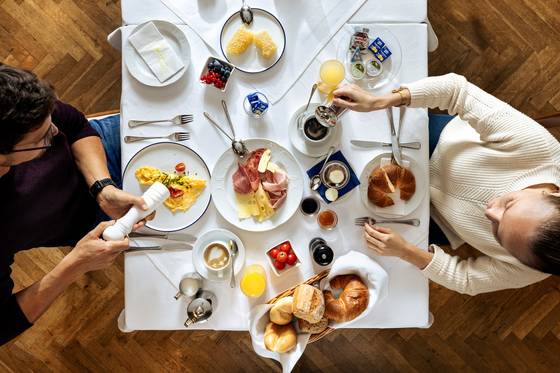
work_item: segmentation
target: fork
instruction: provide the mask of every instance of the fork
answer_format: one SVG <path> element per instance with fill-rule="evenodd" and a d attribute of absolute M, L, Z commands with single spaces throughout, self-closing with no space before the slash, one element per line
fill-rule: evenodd
<path fill-rule="evenodd" d="M 147 124 L 167 122 L 171 122 L 174 125 L 185 125 L 192 122 L 194 117 L 191 113 L 188 115 L 177 115 L 171 119 L 157 120 L 144 120 L 146 121 L 138 120 L 130 120 L 128 123 L 129 127 L 132 128 Z"/>
<path fill-rule="evenodd" d="M 177 141 L 182 141 L 189 140 L 191 135 L 187 132 L 175 132 L 165 136 L 125 136 L 124 139 L 125 143 L 129 143 L 134 142 L 151 139 L 165 139 Z"/>
<path fill-rule="evenodd" d="M 396 220 L 390 219 L 382 220 L 378 220 L 374 218 L 368 217 L 360 217 L 355 219 L 354 224 L 357 226 L 363 226 L 367 223 L 371 225 L 373 225 L 379 223 L 387 223 L 402 224 L 414 226 L 419 226 L 420 224 L 420 220 L 415 218 L 411 219 Z"/>

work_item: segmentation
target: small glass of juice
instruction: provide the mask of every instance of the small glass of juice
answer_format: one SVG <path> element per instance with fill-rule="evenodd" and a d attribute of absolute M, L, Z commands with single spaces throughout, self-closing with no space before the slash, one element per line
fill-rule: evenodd
<path fill-rule="evenodd" d="M 246 296 L 255 298 L 261 296 L 264 292 L 266 288 L 266 274 L 265 270 L 262 265 L 256 264 L 252 264 L 245 267 L 241 280 L 240 285 L 241 290 Z"/>
<path fill-rule="evenodd" d="M 318 87 L 320 92 L 325 94 L 330 95 L 344 79 L 345 75 L 345 69 L 343 63 L 335 59 L 331 60 L 328 60 L 323 63 L 320 68 L 320 77 L 321 81 Z"/>

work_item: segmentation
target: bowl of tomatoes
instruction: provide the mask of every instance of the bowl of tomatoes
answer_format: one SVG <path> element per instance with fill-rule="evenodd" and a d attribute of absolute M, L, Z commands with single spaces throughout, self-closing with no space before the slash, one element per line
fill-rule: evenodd
<path fill-rule="evenodd" d="M 269 263 L 274 273 L 279 276 L 289 270 L 293 268 L 298 267 L 301 263 L 290 242 L 291 241 L 284 241 L 267 251 L 266 255 Z"/>

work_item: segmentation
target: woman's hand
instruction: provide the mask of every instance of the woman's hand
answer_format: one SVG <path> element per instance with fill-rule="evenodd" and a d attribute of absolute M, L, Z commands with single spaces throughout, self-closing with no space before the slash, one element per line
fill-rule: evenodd
<path fill-rule="evenodd" d="M 73 271 L 75 275 L 80 275 L 92 271 L 103 269 L 112 265 L 117 256 L 129 247 L 129 243 L 127 238 L 120 241 L 106 241 L 101 238 L 104 230 L 116 221 L 103 222 L 98 225 L 78 242 L 71 252 L 63 259 Z"/>
<path fill-rule="evenodd" d="M 337 88 L 333 93 L 334 97 L 332 102 L 337 106 L 360 112 L 368 112 L 381 109 L 388 107 L 388 101 L 386 97 L 382 96 L 375 96 L 354 84 L 349 84 Z"/>
<path fill-rule="evenodd" d="M 399 234 L 388 228 L 366 224 L 364 227 L 364 234 L 368 247 L 373 250 L 376 254 L 383 256 L 394 256 L 406 261 L 416 266 L 420 269 L 424 269 L 432 260 L 433 254 L 426 251 L 422 250 L 403 239 Z"/>

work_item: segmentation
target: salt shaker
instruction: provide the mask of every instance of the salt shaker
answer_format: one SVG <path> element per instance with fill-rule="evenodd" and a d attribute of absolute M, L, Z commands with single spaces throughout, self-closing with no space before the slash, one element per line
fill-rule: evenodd
<path fill-rule="evenodd" d="M 159 182 L 154 182 L 142 196 L 148 208 L 146 211 L 134 206 L 122 217 L 118 219 L 114 225 L 107 227 L 103 233 L 103 239 L 110 241 L 122 240 L 126 236 L 132 231 L 134 224 L 141 220 L 153 212 L 161 203 L 168 198 L 170 194 L 168 188 L 163 184 Z"/>

